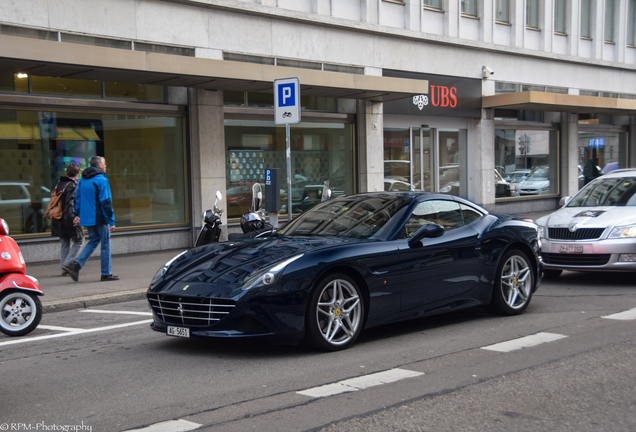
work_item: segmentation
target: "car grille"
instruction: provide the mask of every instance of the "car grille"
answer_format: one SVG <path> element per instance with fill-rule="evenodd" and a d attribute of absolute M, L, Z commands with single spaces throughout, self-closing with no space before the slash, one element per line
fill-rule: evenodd
<path fill-rule="evenodd" d="M 580 228 L 573 232 L 566 228 L 548 228 L 548 239 L 569 240 L 575 240 L 596 239 L 600 238 L 602 234 L 605 230 L 605 228 Z"/>
<path fill-rule="evenodd" d="M 570 254 L 548 253 L 541 253 L 544 263 L 548 264 L 559 265 L 591 266 L 598 266 L 607 264 L 612 254 Z"/>
<path fill-rule="evenodd" d="M 169 295 L 163 295 L 150 293 L 146 296 L 154 312 L 160 320 L 166 323 L 179 325 L 198 326 L 209 326 L 219 321 L 229 314 L 236 305 L 235 301 L 226 299 L 210 298 L 185 297 Z"/>

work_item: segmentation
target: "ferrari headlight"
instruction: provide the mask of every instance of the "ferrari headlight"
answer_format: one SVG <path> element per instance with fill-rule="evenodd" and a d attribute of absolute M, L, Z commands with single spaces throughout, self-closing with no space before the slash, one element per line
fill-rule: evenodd
<path fill-rule="evenodd" d="M 172 263 L 188 251 L 186 250 L 177 255 L 167 262 L 157 271 L 153 278 L 151 283 L 155 282 L 165 274 L 168 270 Z"/>
<path fill-rule="evenodd" d="M 626 226 L 618 227 L 613 229 L 608 238 L 636 238 L 636 224 Z"/>
<path fill-rule="evenodd" d="M 300 258 L 305 254 L 300 254 L 278 263 L 267 269 L 259 272 L 247 280 L 247 282 L 243 285 L 243 289 L 247 290 L 261 284 L 264 285 L 270 285 L 278 281 L 283 273 L 287 265 Z"/>

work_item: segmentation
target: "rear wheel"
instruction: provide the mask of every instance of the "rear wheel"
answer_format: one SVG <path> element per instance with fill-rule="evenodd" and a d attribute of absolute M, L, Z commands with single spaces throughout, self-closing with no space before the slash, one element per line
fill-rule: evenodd
<path fill-rule="evenodd" d="M 362 330 L 364 311 L 364 304 L 361 291 L 355 282 L 345 274 L 334 274 L 320 281 L 311 295 L 306 320 L 306 338 L 309 343 L 316 348 L 327 351 L 334 351 L 347 348 L 354 343 Z"/>
<path fill-rule="evenodd" d="M 488 309 L 493 313 L 500 315 L 516 315 L 522 313 L 527 307 L 531 299 L 534 283 L 534 274 L 531 267 L 531 262 L 525 253 L 519 250 L 513 249 L 503 255 L 498 266 L 491 302 Z"/>
<path fill-rule="evenodd" d="M 543 270 L 543 278 L 548 279 L 555 279 L 559 277 L 562 273 L 562 270 Z"/>
<path fill-rule="evenodd" d="M 36 328 L 42 317 L 42 306 L 38 297 L 34 295 L 18 291 L 10 291 L 8 292 L 3 292 L 0 301 L 0 331 L 10 336 L 22 336 L 28 334 Z"/>

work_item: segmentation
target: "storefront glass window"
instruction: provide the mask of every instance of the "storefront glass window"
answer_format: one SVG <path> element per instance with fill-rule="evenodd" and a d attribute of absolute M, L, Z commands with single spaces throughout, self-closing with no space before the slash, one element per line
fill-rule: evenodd
<path fill-rule="evenodd" d="M 578 138 L 579 180 L 579 189 L 596 177 L 620 168 L 627 168 L 627 134 L 623 132 L 609 132 L 579 131 Z"/>
<path fill-rule="evenodd" d="M 329 180 L 333 196 L 354 193 L 354 128 L 352 124 L 302 122 L 291 126 L 290 142 L 291 146 L 292 196 L 292 207 L 293 213 L 306 210 L 320 202 L 319 193 L 325 180 Z M 229 218 L 239 217 L 248 210 L 251 204 L 251 185 L 257 182 L 261 184 L 265 193 L 265 169 L 279 169 L 281 213 L 287 214 L 287 175 L 285 149 L 285 126 L 275 126 L 273 121 L 226 119 L 225 124 L 227 191 L 227 214 Z"/>
<path fill-rule="evenodd" d="M 50 221 L 42 217 L 50 196 L 50 189 L 55 185 L 69 163 L 74 162 L 84 169 L 88 166 L 91 157 L 97 155 L 106 157 L 108 165 L 107 175 L 110 182 L 117 228 L 186 223 L 186 179 L 185 174 L 183 117 L 110 114 L 79 112 L 35 111 L 0 109 L 0 217 L 7 219 L 13 234 L 34 234 L 50 231 Z"/>
<path fill-rule="evenodd" d="M 531 197 L 558 193 L 558 131 L 551 130 L 495 129 L 495 155 L 494 192 L 496 198 L 504 198 L 509 196 L 520 197 Z"/>
<path fill-rule="evenodd" d="M 384 190 L 389 191 L 411 190 L 411 171 L 412 169 L 410 161 L 411 145 L 410 132 L 410 128 L 384 128 Z"/>
<path fill-rule="evenodd" d="M 29 92 L 28 80 L 28 76 L 25 74 L 16 74 L 5 72 L 0 72 L 0 92 L 19 93 L 25 94 Z"/>

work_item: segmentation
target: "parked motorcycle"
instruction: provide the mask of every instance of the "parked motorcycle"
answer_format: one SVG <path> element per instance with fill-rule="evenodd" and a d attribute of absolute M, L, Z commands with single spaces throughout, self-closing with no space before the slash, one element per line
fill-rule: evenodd
<path fill-rule="evenodd" d="M 197 247 L 207 244 L 219 241 L 221 230 L 221 215 L 223 210 L 218 208 L 217 205 L 218 201 L 222 199 L 222 195 L 218 190 L 216 193 L 216 198 L 214 203 L 213 210 L 206 210 L 203 214 L 203 224 L 198 235 L 194 246 Z"/>
<path fill-rule="evenodd" d="M 41 320 L 43 312 L 42 306 L 39 296 L 43 295 L 38 282 L 34 277 L 26 275 L 26 265 L 17 243 L 9 235 L 9 227 L 5 220 L 0 218 L 0 332 L 10 336 L 22 336 L 28 334 L 36 328 Z"/>
<path fill-rule="evenodd" d="M 251 207 L 246 213 L 242 215 L 240 225 L 243 233 L 232 233 L 228 235 L 228 240 L 233 241 L 249 238 L 256 238 L 266 236 L 271 234 L 276 231 L 273 226 L 266 222 L 265 212 L 261 207 L 263 196 L 261 187 L 259 183 L 255 183 L 252 187 L 252 203 Z"/>

